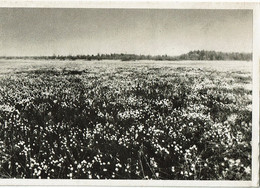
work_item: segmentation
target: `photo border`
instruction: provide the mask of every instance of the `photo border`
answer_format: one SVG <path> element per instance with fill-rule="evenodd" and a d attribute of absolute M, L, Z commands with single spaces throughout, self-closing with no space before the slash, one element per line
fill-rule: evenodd
<path fill-rule="evenodd" d="M 4 1 L 0 1 L 0 8 L 107 8 L 120 9 L 118 8 L 135 9 L 245 9 L 253 11 L 253 88 L 252 99 L 253 97 L 252 106 L 253 107 L 252 114 L 252 174 L 251 181 L 228 181 L 194 180 L 80 180 L 72 179 L 74 180 L 53 179 L 49 180 L 45 179 L 0 179 L 0 185 L 12 186 L 19 185 L 31 185 L 35 186 L 44 185 L 53 186 L 57 185 L 82 186 L 100 187 L 98 186 L 109 187 L 131 187 L 135 186 L 146 187 L 170 187 L 175 186 L 180 187 L 193 186 L 214 186 L 237 187 L 255 187 L 259 186 L 259 117 L 259 79 L 260 65 L 259 67 L 260 59 L 260 2 L 256 2 L 252 1 L 248 2 L 242 1 L 217 1 L 213 2 L 205 1 L 201 2 L 197 1 L 159 1 L 151 0 L 145 1 L 141 0 L 137 1 L 123 0 L 124 1 L 85 0 L 78 1 L 68 0 L 58 0 L 54 1 L 48 0 L 32 0 L 28 1 L 22 0 L 8 0 Z"/>

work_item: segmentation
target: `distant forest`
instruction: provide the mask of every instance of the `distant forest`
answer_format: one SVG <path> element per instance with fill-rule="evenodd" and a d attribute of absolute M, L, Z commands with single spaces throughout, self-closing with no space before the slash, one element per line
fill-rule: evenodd
<path fill-rule="evenodd" d="M 4 56 L 0 57 L 2 59 L 31 59 L 60 60 L 113 60 L 131 61 L 140 60 L 146 60 L 167 61 L 172 61 L 193 60 L 232 60 L 247 61 L 251 61 L 252 59 L 252 53 L 235 53 L 237 52 L 229 53 L 219 52 L 213 51 L 197 50 L 195 51 L 191 51 L 188 53 L 177 56 L 159 55 L 154 56 L 148 55 L 125 54 L 123 53 L 118 54 L 114 53 L 110 54 L 85 55 L 74 55 L 62 56 L 58 55 L 46 56 Z"/>

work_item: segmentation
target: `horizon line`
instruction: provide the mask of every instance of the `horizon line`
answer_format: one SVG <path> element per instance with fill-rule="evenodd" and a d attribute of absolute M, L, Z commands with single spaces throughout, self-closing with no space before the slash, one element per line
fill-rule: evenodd
<path fill-rule="evenodd" d="M 160 54 L 153 54 L 155 55 L 149 54 L 138 54 L 134 53 L 120 52 L 114 53 L 116 52 L 104 53 L 98 52 L 94 54 L 95 53 L 89 54 L 66 54 L 68 55 L 61 54 L 57 54 L 53 53 L 52 55 L 21 55 L 1 55 L 0 57 L 42 57 L 59 56 L 91 56 L 104 55 L 119 54 L 128 55 L 145 56 L 153 56 L 151 57 L 160 56 L 176 57 L 187 54 L 191 52 L 202 51 L 208 52 L 225 53 L 230 54 L 234 53 L 245 54 L 253 54 L 253 52 L 240 52 L 234 51 L 228 52 L 224 51 L 206 50 L 191 50 L 185 53 L 182 53 L 178 55 Z"/>

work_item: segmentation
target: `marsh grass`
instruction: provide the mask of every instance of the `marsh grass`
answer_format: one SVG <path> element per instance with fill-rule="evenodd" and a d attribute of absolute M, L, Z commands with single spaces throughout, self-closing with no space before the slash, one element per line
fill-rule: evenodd
<path fill-rule="evenodd" d="M 0 155 L 1 163 L 0 173 L 2 178 L 41 178 L 128 179 L 167 179 L 190 180 L 249 180 L 251 176 L 251 99 L 252 91 L 243 86 L 251 82 L 250 74 L 243 72 L 223 72 L 193 67 L 189 68 L 164 66 L 160 68 L 147 65 L 143 66 L 110 67 L 105 64 L 97 67 L 90 66 L 76 70 L 75 68 L 41 68 L 29 71 L 23 71 L 3 76 L 0 80 L 0 143 L 1 151 Z"/>

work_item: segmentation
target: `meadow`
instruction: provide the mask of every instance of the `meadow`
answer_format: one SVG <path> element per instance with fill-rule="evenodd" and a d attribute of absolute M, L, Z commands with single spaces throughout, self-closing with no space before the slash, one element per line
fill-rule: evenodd
<path fill-rule="evenodd" d="M 183 180 L 251 180 L 252 88 L 251 62 L 212 61 L 206 62 L 137 61 L 133 62 L 109 61 L 84 61 L 0 60 L 0 178 L 85 179 L 160 179 Z"/>

